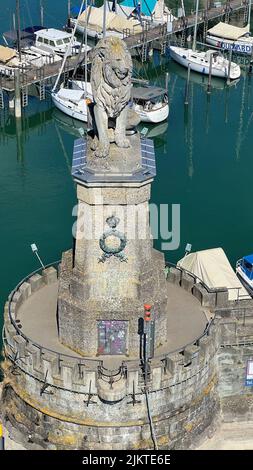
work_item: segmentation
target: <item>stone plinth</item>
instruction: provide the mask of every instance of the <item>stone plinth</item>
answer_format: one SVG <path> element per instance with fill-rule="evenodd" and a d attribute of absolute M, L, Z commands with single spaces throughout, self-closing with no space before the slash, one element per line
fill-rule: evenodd
<path fill-rule="evenodd" d="M 164 256 L 154 249 L 149 224 L 149 208 L 150 188 L 155 172 L 155 164 L 153 148 L 150 141 L 142 142 L 138 134 L 131 137 L 131 148 L 122 150 L 113 145 L 108 160 L 92 158 L 89 144 L 83 146 L 79 143 L 82 150 L 78 160 L 74 161 L 74 177 L 77 183 L 78 213 L 76 231 L 77 235 L 73 263 L 68 258 L 68 254 L 63 255 L 61 271 L 58 306 L 60 341 L 78 353 L 88 356 L 99 354 L 104 351 L 97 339 L 104 325 L 100 322 L 122 322 L 113 326 L 124 329 L 118 334 L 124 336 L 124 346 L 121 352 L 127 355 L 138 355 L 139 346 L 138 327 L 138 318 L 143 316 L 143 303 L 150 303 L 153 307 L 153 312 L 156 319 L 156 347 L 165 344 L 167 339 L 167 300 L 164 269 Z M 109 169 L 108 175 L 105 168 Z"/>

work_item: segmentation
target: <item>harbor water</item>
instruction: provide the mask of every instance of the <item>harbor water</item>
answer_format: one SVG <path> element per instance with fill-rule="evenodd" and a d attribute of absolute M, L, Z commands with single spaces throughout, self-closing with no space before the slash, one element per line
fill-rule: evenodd
<path fill-rule="evenodd" d="M 164 86 L 166 72 L 169 72 L 170 115 L 168 121 L 155 127 L 142 126 L 142 131 L 154 141 L 157 163 L 157 176 L 152 186 L 152 202 L 157 205 L 167 204 L 171 215 L 172 204 L 179 204 L 181 209 L 180 243 L 178 249 L 165 251 L 166 260 L 175 262 L 183 256 L 186 243 L 191 243 L 193 251 L 221 246 L 225 251 L 233 267 L 238 258 L 253 251 L 253 225 L 251 197 L 253 166 L 253 77 L 245 69 L 239 82 L 227 87 L 223 81 L 214 80 L 211 93 L 207 95 L 207 81 L 195 74 L 191 75 L 188 107 L 184 105 L 186 71 L 166 58 L 161 59 L 156 52 L 147 65 L 135 65 L 136 74 L 150 79 L 153 84 Z M 62 251 L 71 247 L 72 242 L 73 208 L 76 203 L 75 187 L 70 172 L 74 140 L 83 134 L 82 125 L 67 118 L 54 108 L 49 98 L 44 103 L 32 97 L 22 119 L 16 123 L 14 116 L 8 110 L 0 111 L 0 213 L 1 226 L 0 237 L 0 309 L 2 313 L 4 302 L 12 288 L 24 277 L 39 266 L 30 246 L 34 241 L 37 245 L 44 264 L 60 259 Z M 67 9 L 62 9 L 63 1 L 59 0 L 45 8 L 45 21 L 49 26 L 62 27 L 65 21 Z M 24 2 L 24 6 L 30 3 L 30 9 L 22 11 L 20 20 L 36 24 L 39 20 L 38 4 L 35 9 L 31 4 L 40 2 Z M 1 11 L 1 33 L 10 28 L 14 4 L 12 0 L 6 9 Z M 161 249 L 161 236 L 154 241 L 156 248 Z M 1 327 L 3 318 L 1 313 L 0 319 Z M 172 229 L 170 219 L 168 229 Z"/>

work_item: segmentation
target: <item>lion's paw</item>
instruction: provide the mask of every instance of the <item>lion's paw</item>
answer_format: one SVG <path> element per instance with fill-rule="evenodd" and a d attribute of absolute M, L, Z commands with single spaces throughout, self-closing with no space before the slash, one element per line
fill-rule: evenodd
<path fill-rule="evenodd" d="M 109 142 L 112 143 L 115 141 L 115 134 L 114 130 L 115 129 L 109 128 L 107 133 L 108 135 Z"/>
<path fill-rule="evenodd" d="M 115 136 L 115 142 L 118 147 L 123 148 L 128 148 L 130 147 L 130 143 L 128 139 L 125 137 L 119 136 Z"/>
<path fill-rule="evenodd" d="M 108 143 L 104 143 L 103 145 L 101 142 L 95 151 L 95 156 L 99 158 L 106 158 L 109 154 L 110 144 Z"/>
<path fill-rule="evenodd" d="M 93 150 L 93 151 L 97 149 L 98 145 L 98 140 L 96 136 L 91 142 L 90 145 L 91 150 Z"/>

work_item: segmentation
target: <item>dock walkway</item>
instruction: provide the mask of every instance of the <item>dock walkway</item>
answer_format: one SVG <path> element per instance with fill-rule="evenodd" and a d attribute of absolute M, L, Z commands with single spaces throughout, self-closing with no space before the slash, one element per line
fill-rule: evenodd
<path fill-rule="evenodd" d="M 33 66 L 27 70 L 21 70 L 20 75 L 20 88 L 24 87 L 29 86 L 35 83 L 45 82 L 46 80 L 51 79 L 57 76 L 61 68 L 63 59 L 60 61 L 46 64 L 41 67 L 37 67 Z M 81 53 L 67 58 L 64 68 L 63 73 L 68 73 L 72 71 L 77 67 L 80 67 L 83 63 L 85 59 L 85 53 Z M 7 92 L 15 92 L 15 77 L 2 74 L 0 77 L 0 88 Z"/>
<path fill-rule="evenodd" d="M 145 43 L 150 43 L 167 39 L 174 34 L 182 32 L 186 29 L 194 27 L 195 21 L 195 14 L 191 14 L 182 19 L 177 20 L 172 22 L 172 27 L 171 31 L 167 31 L 167 24 L 152 27 L 152 23 L 144 25 L 145 27 L 141 33 L 134 34 L 130 34 L 129 31 L 126 31 L 124 39 L 129 49 L 140 47 Z M 247 15 L 248 3 L 241 0 L 231 0 L 225 4 L 219 7 L 214 7 L 200 11 L 198 18 L 198 25 L 205 23 L 208 23 L 208 21 L 218 19 L 227 16 L 227 18 L 234 13 L 244 9 Z"/>

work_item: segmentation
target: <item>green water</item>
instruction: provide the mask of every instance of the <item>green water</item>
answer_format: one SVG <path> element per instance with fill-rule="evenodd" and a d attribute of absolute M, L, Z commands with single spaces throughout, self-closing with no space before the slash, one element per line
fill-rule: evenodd
<path fill-rule="evenodd" d="M 170 114 L 167 129 L 165 124 L 162 133 L 154 138 L 157 161 L 157 177 L 152 187 L 152 201 L 158 204 L 181 204 L 181 242 L 179 250 L 165 253 L 167 259 L 174 262 L 182 256 L 186 242 L 192 243 L 194 250 L 223 246 L 233 266 L 241 255 L 253 252 L 251 201 L 253 166 L 253 135 L 252 130 L 253 104 L 252 77 L 245 73 L 237 85 L 225 89 L 222 82 L 215 82 L 211 95 L 207 95 L 205 86 L 199 76 L 192 77 L 188 110 L 184 107 L 185 78 L 183 69 L 165 59 L 161 64 L 157 53 L 151 63 L 138 73 L 151 77 L 153 83 L 164 84 L 165 72 L 169 71 Z M 32 98 L 22 121 L 17 128 L 13 116 L 1 111 L 0 150 L 0 218 L 1 222 L 0 241 L 0 311 L 9 292 L 21 278 L 38 268 L 38 263 L 31 252 L 30 243 L 37 242 L 43 262 L 49 263 L 59 259 L 62 251 L 68 249 L 72 242 L 71 228 L 73 223 L 72 208 L 76 201 L 75 189 L 70 173 L 70 169 L 74 139 L 78 136 L 79 123 L 64 125 L 64 116 L 54 110 L 50 101 L 42 103 Z M 48 9 L 45 17 L 49 26 L 60 26 L 64 24 L 67 2 L 55 1 Z M 10 28 L 13 0 L 1 14 L 1 32 Z M 38 21 L 38 7 L 29 11 L 34 24 Z M 160 239 L 154 243 L 160 249 Z"/>

